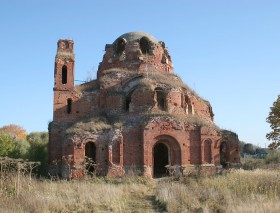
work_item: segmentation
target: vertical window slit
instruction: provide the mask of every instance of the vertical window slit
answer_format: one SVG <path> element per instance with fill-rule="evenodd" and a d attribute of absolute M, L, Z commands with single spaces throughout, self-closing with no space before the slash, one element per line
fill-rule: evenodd
<path fill-rule="evenodd" d="M 164 111 L 166 110 L 166 106 L 164 105 L 166 105 L 165 100 L 166 96 L 165 98 L 165 94 L 162 88 L 157 88 L 159 87 L 155 88 L 156 94 L 157 105 L 159 109 Z"/>
<path fill-rule="evenodd" d="M 72 110 L 72 100 L 71 99 L 67 99 L 67 113 L 70 114 Z"/>
<path fill-rule="evenodd" d="M 62 68 L 62 84 L 66 84 L 67 82 L 67 67 L 65 64 Z"/>
<path fill-rule="evenodd" d="M 127 96 L 129 97 L 126 97 L 126 102 L 125 109 L 128 113 L 129 112 L 129 108 L 131 101 L 131 96 Z"/>

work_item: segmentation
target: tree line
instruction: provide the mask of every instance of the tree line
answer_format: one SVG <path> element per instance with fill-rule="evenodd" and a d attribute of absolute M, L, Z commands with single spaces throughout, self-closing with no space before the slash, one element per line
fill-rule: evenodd
<path fill-rule="evenodd" d="M 40 173 L 44 173 L 47 167 L 48 153 L 47 145 L 49 140 L 47 132 L 32 132 L 28 134 L 25 129 L 17 125 L 12 124 L 10 125 L 4 126 L 0 128 L 0 157 L 20 158 L 29 161 L 40 162 L 41 164 L 37 171 Z"/>

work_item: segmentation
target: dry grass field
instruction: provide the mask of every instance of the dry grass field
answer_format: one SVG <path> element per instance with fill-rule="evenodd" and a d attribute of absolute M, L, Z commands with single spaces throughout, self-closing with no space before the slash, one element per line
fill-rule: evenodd
<path fill-rule="evenodd" d="M 4 213 L 31 212 L 37 213 L 58 212 L 64 213 L 69 212 L 143 212 L 169 212 L 173 213 L 180 212 L 280 212 L 280 170 L 273 170 L 257 169 L 255 170 L 229 170 L 223 175 L 208 177 L 196 177 L 166 178 L 154 180 L 150 180 L 145 178 L 131 175 L 120 178 L 95 178 L 79 181 L 69 181 L 38 179 L 30 178 L 19 173 L 1 174 L 0 191 L 0 212 Z"/>
<path fill-rule="evenodd" d="M 262 170 L 257 169 L 252 171 L 238 170 L 232 170 L 223 175 L 212 177 L 203 177 L 195 179 L 191 178 L 182 178 L 179 182 L 161 183 L 158 184 L 155 190 L 155 194 L 157 199 L 166 204 L 168 212 L 280 212 L 280 204 L 279 200 L 280 196 L 280 171 Z"/>

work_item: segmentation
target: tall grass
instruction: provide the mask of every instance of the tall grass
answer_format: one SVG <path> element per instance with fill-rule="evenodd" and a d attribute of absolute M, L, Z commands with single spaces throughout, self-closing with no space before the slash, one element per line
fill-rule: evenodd
<path fill-rule="evenodd" d="M 16 175 L 10 174 L 7 181 L 1 182 L 0 189 L 0 212 L 38 212 L 42 213 L 55 212 L 162 212 L 231 212 L 280 212 L 280 170 L 265 170 L 257 169 L 252 171 L 240 170 L 232 170 L 223 175 L 206 177 L 183 177 L 175 179 L 170 178 L 155 180 L 151 180 L 137 176 L 126 176 L 122 178 L 113 178 L 107 177 L 76 181 L 59 181 L 31 179 L 23 175 L 20 176 L 20 188 L 15 184 L 18 180 Z"/>
<path fill-rule="evenodd" d="M 132 195 L 141 195 L 147 193 L 148 189 L 147 185 L 129 182 L 123 182 L 119 184 L 112 183 L 108 183 L 105 179 L 93 182 L 89 181 L 57 181 L 39 180 L 33 179 L 31 183 L 26 177 L 22 176 L 21 179 L 21 189 L 19 194 L 15 196 L 13 193 L 9 194 L 1 192 L 0 201 L 0 212 L 38 212 L 42 213 L 57 212 L 131 212 L 131 209 L 135 203 L 134 196 Z M 8 184 L 9 190 L 14 190 L 13 181 L 13 177 L 11 177 L 11 184 Z M 107 179 L 108 182 L 113 181 Z"/>
<path fill-rule="evenodd" d="M 257 169 L 253 171 L 233 170 L 222 176 L 206 177 L 195 179 L 189 179 L 183 178 L 179 181 L 175 183 L 173 182 L 167 183 L 165 182 L 159 183 L 155 193 L 157 198 L 161 202 L 165 203 L 169 212 L 182 212 L 186 211 L 211 212 L 280 212 L 280 204 L 278 201 L 280 197 L 280 171 L 273 171 Z M 269 207 L 270 205 L 274 207 Z"/>
<path fill-rule="evenodd" d="M 105 117 L 95 117 L 93 118 L 85 119 L 79 122 L 75 123 L 66 130 L 66 133 L 78 133 L 82 131 L 88 131 L 96 133 L 97 132 L 101 130 L 104 130 L 109 129 L 112 127 L 107 121 Z"/>

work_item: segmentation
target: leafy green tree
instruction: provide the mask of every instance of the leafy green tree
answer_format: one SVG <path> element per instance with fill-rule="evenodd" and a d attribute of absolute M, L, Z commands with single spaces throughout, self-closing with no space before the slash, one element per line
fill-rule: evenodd
<path fill-rule="evenodd" d="M 45 168 L 46 169 L 48 162 L 48 151 L 47 147 L 48 143 L 48 133 L 46 132 L 31 132 L 28 136 L 27 134 L 27 139 L 30 143 L 30 147 L 28 155 L 29 160 L 34 161 L 38 161 L 42 163 L 38 169 L 40 174 L 44 173 Z"/>
<path fill-rule="evenodd" d="M 9 155 L 9 157 L 16 158 L 28 158 L 28 155 L 30 147 L 30 143 L 27 141 L 21 138 L 20 138 L 13 140 L 14 146 L 14 148 Z"/>
<path fill-rule="evenodd" d="M 273 163 L 275 164 L 280 163 L 280 150 L 271 150 L 265 158 L 265 162 L 268 164 Z"/>
<path fill-rule="evenodd" d="M 13 151 L 15 146 L 14 143 L 14 138 L 9 134 L 5 132 L 0 132 L 0 156 L 4 157 L 5 156 L 9 156 L 12 152 Z"/>
<path fill-rule="evenodd" d="M 246 143 L 245 145 L 244 143 L 243 152 L 247 154 L 254 155 L 255 154 L 257 149 L 261 147 L 258 146 L 250 143 Z"/>
<path fill-rule="evenodd" d="M 31 143 L 48 143 L 48 133 L 46 132 L 31 132 L 31 133 L 27 135 L 27 140 Z"/>
<path fill-rule="evenodd" d="M 272 130 L 272 131 L 267 134 L 266 137 L 267 139 L 272 141 L 272 142 L 268 147 L 272 149 L 277 149 L 280 145 L 280 95 L 278 95 L 278 97 L 276 101 L 274 102 L 272 107 L 270 108 L 271 110 L 268 117 L 267 117 L 266 121 L 269 123 Z"/>
<path fill-rule="evenodd" d="M 244 147 L 246 143 L 244 141 L 240 141 L 240 155 L 243 156 L 244 151 Z"/>
<path fill-rule="evenodd" d="M 0 156 L 7 156 L 13 158 L 26 158 L 29 150 L 30 144 L 25 140 L 21 138 L 14 138 L 14 136 L 10 134 L 5 132 L 1 132 L 0 135 Z"/>
<path fill-rule="evenodd" d="M 20 126 L 12 124 L 11 125 L 7 125 L 0 128 L 0 156 L 7 156 L 13 158 L 26 158 L 29 150 L 30 145 L 29 144 L 26 140 L 26 136 L 27 134 L 25 129 Z"/>

